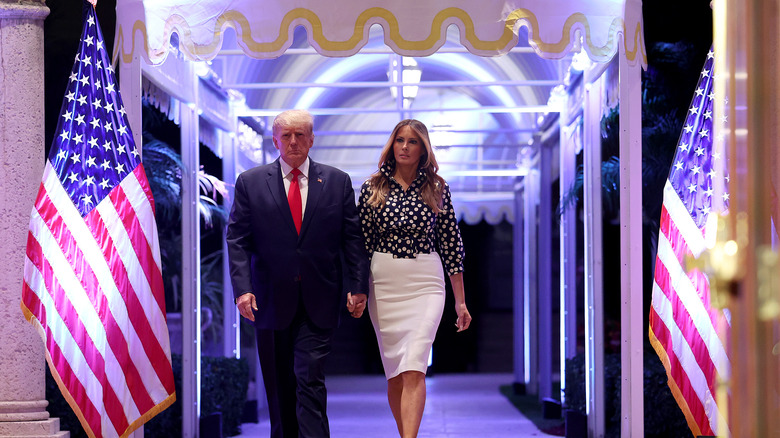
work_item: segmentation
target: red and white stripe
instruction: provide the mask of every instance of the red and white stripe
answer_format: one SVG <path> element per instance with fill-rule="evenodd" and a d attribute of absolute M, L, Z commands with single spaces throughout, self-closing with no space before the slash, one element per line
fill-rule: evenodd
<path fill-rule="evenodd" d="M 710 306 L 709 285 L 706 276 L 697 270 L 685 270 L 685 255 L 699 256 L 705 250 L 704 231 L 697 227 L 671 184 L 667 182 L 664 193 L 650 316 L 650 340 L 666 369 L 673 395 L 680 406 L 694 435 L 710 435 L 729 436 L 729 430 L 719 430 L 719 424 L 726 424 L 727 413 L 718 409 L 716 398 L 716 383 L 719 376 L 726 380 L 731 372 L 726 347 L 717 333 L 722 328 L 724 339 L 728 339 L 729 320 L 724 313 Z"/>
<path fill-rule="evenodd" d="M 62 391 L 90 436 L 101 437 L 127 436 L 155 414 L 170 405 L 175 399 L 156 224 L 152 196 L 141 164 L 130 174 L 95 208 L 82 218 L 61 184 L 48 160 L 42 182 L 31 216 L 24 276 L 22 307 L 28 319 L 38 328 L 46 346 L 50 366 Z"/>

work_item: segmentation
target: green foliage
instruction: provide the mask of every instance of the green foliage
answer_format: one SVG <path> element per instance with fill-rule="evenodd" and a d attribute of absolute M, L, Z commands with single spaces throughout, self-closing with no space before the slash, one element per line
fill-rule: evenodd
<path fill-rule="evenodd" d="M 620 162 L 618 157 L 619 141 L 619 126 L 618 122 L 619 114 L 619 109 L 614 107 L 601 121 L 601 154 L 602 158 L 601 169 L 601 182 L 602 210 L 603 220 L 610 222 L 615 222 L 619 220 L 620 196 L 619 187 Z M 574 182 L 564 193 L 558 207 L 559 214 L 563 213 L 566 209 L 575 207 L 582 208 L 584 177 L 584 167 L 579 165 L 577 171 Z"/>
<path fill-rule="evenodd" d="M 155 201 L 155 215 L 157 222 L 161 254 L 162 270 L 166 299 L 166 311 L 171 312 L 180 312 L 182 295 L 181 284 L 182 243 L 181 228 L 182 176 L 185 170 L 180 154 L 169 144 L 157 138 L 159 127 L 165 123 L 165 116 L 144 101 L 143 110 L 143 161 Z M 220 198 L 226 199 L 228 193 L 224 183 L 214 176 L 206 173 L 201 167 L 198 180 L 200 190 L 198 208 L 201 221 L 201 239 L 205 238 L 212 233 L 221 232 L 227 221 L 228 212 L 220 203 Z M 222 313 L 222 254 L 220 250 L 212 253 L 202 255 L 201 266 L 201 293 L 205 305 L 209 306 L 214 314 L 213 330 L 221 329 Z M 205 303 L 216 303 L 219 305 L 209 305 Z"/>
<path fill-rule="evenodd" d="M 143 162 L 147 172 L 150 186 L 155 202 L 155 216 L 158 228 L 160 247 L 162 270 L 166 301 L 166 311 L 171 312 L 180 311 L 181 301 L 181 268 L 182 257 L 181 224 L 181 175 L 184 170 L 180 155 L 167 144 L 155 139 L 145 136 L 143 148 Z"/>
<path fill-rule="evenodd" d="M 615 221 L 619 219 L 619 167 L 620 163 L 618 157 L 612 156 L 601 163 L 602 207 L 603 219 L 609 221 Z M 574 181 L 571 186 L 563 195 L 558 207 L 559 214 L 563 214 L 566 209 L 576 206 L 582 200 L 584 180 L 584 170 L 581 164 L 578 168 Z"/>
<path fill-rule="evenodd" d="M 240 433 L 241 418 L 248 388 L 249 376 L 248 364 L 245 359 L 239 359 L 219 357 L 207 357 L 203 356 L 201 362 L 201 417 L 218 412 L 222 412 L 222 430 L 224 436 L 233 436 Z M 175 382 L 177 394 L 177 401 L 170 407 L 156 416 L 145 425 L 144 434 L 148 438 L 181 436 L 182 413 L 181 404 L 181 374 L 182 360 L 180 355 L 172 355 Z"/>
<path fill-rule="evenodd" d="M 688 105 L 691 100 L 698 75 L 704 60 L 691 57 L 692 45 L 684 43 L 656 43 L 648 48 L 648 56 L 652 61 L 643 75 L 642 116 L 642 170 L 643 192 L 643 222 L 647 230 L 655 229 L 656 234 L 648 237 L 653 247 L 657 236 L 662 200 L 663 187 L 667 178 Z M 619 219 L 619 108 L 615 107 L 601 120 L 602 188 L 603 213 L 605 222 Z M 580 165 L 575 181 L 566 191 L 558 209 L 562 213 L 565 209 L 578 206 L 582 200 L 583 169 Z M 693 81 L 680 80 L 693 77 Z"/>
<path fill-rule="evenodd" d="M 180 155 L 168 145 L 156 139 L 147 137 L 144 141 L 143 148 L 143 164 L 147 172 L 147 176 L 155 201 L 155 215 L 161 227 L 168 227 L 177 222 L 180 214 L 182 172 L 184 168 Z"/>
<path fill-rule="evenodd" d="M 585 366 L 585 354 L 579 354 L 566 360 L 565 374 L 565 386 L 564 390 L 565 400 L 565 408 L 583 413 L 586 413 L 586 407 L 587 401 L 586 397 L 585 384 L 587 377 Z"/>
<path fill-rule="evenodd" d="M 538 396 L 534 394 L 516 394 L 512 385 L 500 385 L 499 392 L 506 397 L 509 402 L 513 405 L 542 432 L 548 435 L 563 436 L 564 426 L 562 418 L 544 418 L 544 413 Z M 554 383 L 553 394 L 560 394 L 560 388 Z"/>
<path fill-rule="evenodd" d="M 209 308 L 212 314 L 212 321 L 206 331 L 210 336 L 210 340 L 218 339 L 221 336 L 223 327 L 222 323 L 224 315 L 223 302 L 223 250 L 218 250 L 202 257 L 201 262 L 201 304 L 202 308 Z"/>
<path fill-rule="evenodd" d="M 644 355 L 644 426 L 646 438 L 685 437 L 691 436 L 691 432 L 680 409 L 672 395 L 668 385 L 666 372 L 658 357 L 652 349 L 648 348 Z M 621 361 L 620 354 L 605 354 L 604 359 L 605 363 L 604 370 L 605 388 L 604 392 L 606 427 L 606 437 L 618 437 L 620 433 L 621 389 Z M 584 354 L 580 354 L 566 361 L 566 384 L 565 388 L 566 408 L 585 413 L 586 400 L 585 381 L 587 377 Z"/>
<path fill-rule="evenodd" d="M 249 368 L 246 359 L 240 359 L 217 357 L 203 357 L 201 368 L 204 379 L 202 386 L 203 393 L 202 400 L 202 415 L 206 415 L 218 412 L 222 413 L 223 436 L 231 436 L 239 434 L 243 411 L 247 396 L 249 377 Z"/>
<path fill-rule="evenodd" d="M 604 361 L 604 387 L 605 412 L 607 436 L 619 436 L 620 414 L 620 354 L 604 354 Z M 586 414 L 586 400 L 585 383 L 587 376 L 584 354 L 579 354 L 574 357 L 566 360 L 566 383 L 564 391 L 565 397 L 565 409 L 574 410 Z"/>
<path fill-rule="evenodd" d="M 644 354 L 644 414 L 645 436 L 650 438 L 679 437 L 689 437 L 693 434 L 688 426 L 684 416 L 672 394 L 668 384 L 668 377 L 660 359 L 652 350 Z"/>

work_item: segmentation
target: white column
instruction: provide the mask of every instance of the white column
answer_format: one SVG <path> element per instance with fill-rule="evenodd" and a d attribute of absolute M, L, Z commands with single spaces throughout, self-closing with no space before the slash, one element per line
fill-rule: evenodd
<path fill-rule="evenodd" d="M 59 420 L 51 418 L 46 410 L 44 344 L 32 324 L 27 322 L 20 308 L 26 245 L 31 210 L 42 178 L 44 163 L 44 66 L 43 21 L 49 12 L 43 1 L 20 4 L 16 1 L 0 1 L 0 164 L 0 261 L 0 376 L 0 436 L 68 436 L 67 432 L 59 432 Z"/>
<path fill-rule="evenodd" d="M 181 153 L 185 170 L 182 176 L 182 357 L 182 432 L 184 438 L 198 438 L 199 431 L 201 374 L 200 370 L 201 342 L 200 246 L 200 224 L 198 207 L 199 195 L 198 173 L 199 169 L 199 119 L 196 103 L 180 104 Z M 190 63 L 190 72 L 194 75 Z"/>
<path fill-rule="evenodd" d="M 559 319 L 560 331 L 559 349 L 560 353 L 560 400 L 565 403 L 564 389 L 565 391 L 566 360 L 576 356 L 577 338 L 577 279 L 576 275 L 577 261 L 577 207 L 573 206 L 565 209 L 561 214 L 559 227 L 560 267 L 559 289 L 560 315 Z M 564 201 L 564 197 L 575 180 L 577 171 L 576 166 L 577 144 L 576 137 L 582 134 L 576 127 L 579 122 L 571 120 L 569 115 L 561 112 L 559 161 L 560 177 L 559 201 Z"/>
<path fill-rule="evenodd" d="M 133 53 L 131 63 L 123 63 L 121 56 L 118 65 L 119 73 L 118 81 L 123 104 L 133 137 L 136 146 L 143 156 L 142 107 L 142 86 L 141 59 L 137 51 Z M 144 438 L 144 426 L 141 426 L 128 437 L 133 438 Z M 139 43 L 143 43 L 139 38 Z"/>
<path fill-rule="evenodd" d="M 134 52 L 131 63 L 127 64 L 122 62 L 121 57 L 117 67 L 119 70 L 118 81 L 123 104 L 136 147 L 143 155 L 142 140 L 142 87 L 141 60 L 137 52 Z M 130 434 L 130 438 L 144 438 L 144 425 Z"/>
<path fill-rule="evenodd" d="M 240 315 L 234 302 L 233 293 L 229 270 L 229 261 L 226 241 L 224 238 L 222 244 L 223 255 L 223 356 L 240 358 Z M 228 183 L 229 201 L 227 201 L 225 207 L 229 209 L 232 204 L 234 183 L 237 177 L 236 172 L 236 156 L 238 152 L 237 135 L 237 125 L 234 124 L 234 132 L 229 134 L 219 131 L 223 150 L 222 167 L 222 180 Z"/>
<path fill-rule="evenodd" d="M 131 63 L 123 63 L 120 56 L 120 62 L 118 63 L 119 75 L 118 79 L 122 100 L 136 147 L 143 153 L 142 148 L 142 87 L 141 60 L 136 50 L 133 55 Z"/>
<path fill-rule="evenodd" d="M 605 435 L 604 372 L 603 289 L 602 212 L 601 165 L 601 107 L 603 79 L 599 79 L 595 82 L 586 84 L 584 116 L 583 188 L 584 202 L 584 241 L 585 255 L 584 259 L 585 277 L 585 324 L 586 336 L 585 349 L 586 353 L 585 366 L 587 375 L 586 384 L 586 409 L 589 437 L 600 438 Z"/>
<path fill-rule="evenodd" d="M 538 255 L 537 248 L 537 209 L 539 194 L 538 169 L 532 169 L 524 179 L 524 218 L 523 222 L 524 234 L 524 274 L 523 307 L 524 339 L 525 379 L 528 394 L 538 394 L 538 364 L 539 360 L 538 347 L 538 313 L 537 308 L 538 286 L 537 259 Z"/>
<path fill-rule="evenodd" d="M 643 388 L 643 344 L 646 334 L 642 332 L 644 317 L 643 311 L 642 218 L 642 176 L 641 67 L 628 65 L 625 48 L 621 39 L 618 56 L 619 60 L 620 144 L 619 148 L 620 162 L 620 229 L 621 251 L 621 437 L 644 437 Z"/>
<path fill-rule="evenodd" d="M 527 372 L 527 358 L 526 349 L 528 344 L 527 333 L 525 329 L 525 320 L 526 316 L 524 311 L 526 302 L 524 294 L 526 280 L 524 267 L 526 256 L 524 249 L 526 237 L 524 232 L 526 220 L 524 202 L 528 189 L 527 184 L 524 190 L 520 188 L 522 183 L 517 182 L 515 189 L 514 215 L 515 219 L 513 230 L 513 328 L 514 392 L 518 394 L 525 394 L 527 390 L 528 379 Z"/>
<path fill-rule="evenodd" d="M 553 365 L 552 361 L 553 349 L 552 324 L 552 295 L 553 291 L 552 282 L 552 224 L 553 220 L 552 193 L 552 160 L 553 152 L 550 146 L 540 145 L 539 179 L 538 240 L 538 262 L 537 266 L 538 282 L 537 298 L 538 302 L 538 360 L 539 400 L 552 397 L 552 375 Z"/>

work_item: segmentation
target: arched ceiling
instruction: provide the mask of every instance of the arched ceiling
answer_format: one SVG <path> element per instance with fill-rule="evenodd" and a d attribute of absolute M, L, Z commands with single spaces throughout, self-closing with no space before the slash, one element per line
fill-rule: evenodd
<path fill-rule="evenodd" d="M 559 104 L 547 105 L 555 86 L 564 82 L 574 53 L 580 52 L 588 60 L 605 64 L 619 54 L 630 66 L 646 65 L 641 0 L 450 0 L 446 2 L 340 0 L 325 2 L 313 0 L 205 0 L 194 2 L 183 0 L 118 0 L 115 58 L 128 65 L 137 55 L 154 65 L 161 64 L 172 50 L 187 60 L 209 62 L 225 88 L 238 90 L 246 98 L 238 113 L 261 131 L 281 109 L 308 108 L 315 116 L 315 159 L 346 169 L 357 187 L 376 167 L 376 158 L 392 127 L 402 118 L 419 118 L 432 129 L 442 173 L 452 185 L 456 203 L 492 211 L 513 211 L 515 183 L 534 154 L 530 139 L 542 136 L 539 125 L 548 112 L 560 111 Z M 387 75 L 390 65 L 397 75 L 404 56 L 413 57 L 421 74 L 417 97 L 409 104 L 389 92 L 400 85 Z M 271 145 L 268 132 L 264 132 L 266 153 L 253 149 L 249 155 L 267 160 L 277 155 Z"/>
<path fill-rule="evenodd" d="M 378 156 L 392 128 L 403 118 L 416 118 L 426 123 L 430 131 L 442 173 L 452 187 L 456 203 L 465 214 L 489 210 L 498 215 L 510 212 L 515 181 L 525 170 L 524 166 L 536 152 L 529 145 L 545 112 L 557 110 L 547 105 L 554 86 L 562 84 L 572 59 L 568 56 L 558 60 L 546 60 L 536 56 L 521 28 L 519 45 L 505 56 L 479 57 L 467 52 L 459 42 L 460 34 L 454 25 L 447 30 L 447 42 L 438 52 L 429 56 L 414 58 L 421 72 L 418 94 L 406 109 L 401 100 L 392 96 L 388 71 L 392 61 L 401 62 L 401 57 L 385 46 L 382 28 L 376 24 L 369 31 L 368 43 L 359 54 L 344 58 L 329 58 L 319 55 L 309 45 L 305 28 L 299 27 L 294 30 L 292 47 L 279 58 L 262 60 L 238 55 L 235 33 L 225 32 L 222 53 L 210 62 L 210 67 L 220 77 L 223 88 L 238 90 L 245 98 L 245 108 L 239 111 L 239 116 L 254 117 L 265 129 L 263 142 L 267 161 L 278 156 L 272 145 L 269 127 L 274 115 L 288 108 L 307 108 L 315 114 L 315 145 L 311 152 L 312 159 L 339 167 L 350 173 L 357 188 L 377 167 Z"/>

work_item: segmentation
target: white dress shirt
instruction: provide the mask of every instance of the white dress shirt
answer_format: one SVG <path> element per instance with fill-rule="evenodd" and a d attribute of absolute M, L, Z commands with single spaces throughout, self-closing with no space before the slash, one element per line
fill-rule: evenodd
<path fill-rule="evenodd" d="M 298 179 L 299 179 L 299 186 L 301 195 L 302 209 L 302 213 L 301 218 L 303 219 L 305 213 L 308 191 L 308 177 L 310 161 L 308 157 L 307 157 L 303 164 L 298 169 L 302 172 Z M 290 186 L 292 177 L 291 172 L 293 168 L 282 159 L 280 158 L 281 169 L 285 190 L 285 194 L 289 193 Z"/>

